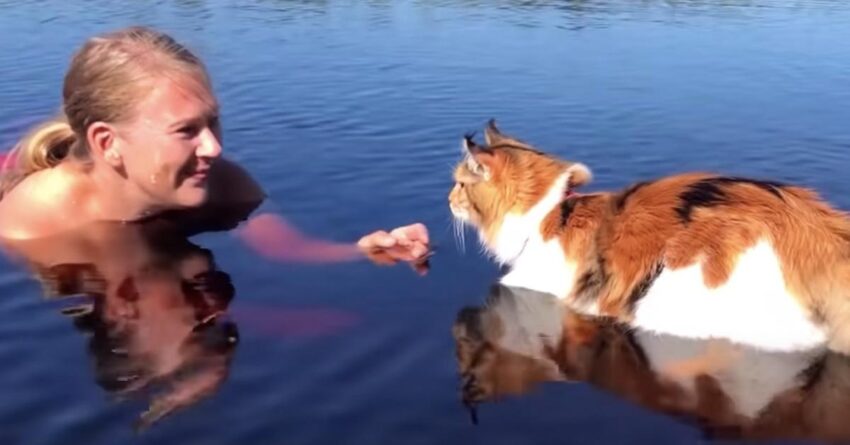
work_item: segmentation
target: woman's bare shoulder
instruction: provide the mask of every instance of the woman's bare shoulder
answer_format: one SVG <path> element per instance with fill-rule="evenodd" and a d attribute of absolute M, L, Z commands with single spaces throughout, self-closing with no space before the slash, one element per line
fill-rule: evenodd
<path fill-rule="evenodd" d="M 213 174 L 210 178 L 210 204 L 227 206 L 234 205 L 242 205 L 262 202 L 266 197 L 265 193 L 260 186 L 243 167 L 228 159 L 222 158 L 214 164 Z"/>
<path fill-rule="evenodd" d="M 27 239 L 47 236 L 70 229 L 80 222 L 82 218 L 80 197 L 81 185 L 74 177 L 59 169 L 50 169 L 33 173 L 7 192 L 0 201 L 0 238 L 11 239 Z"/>

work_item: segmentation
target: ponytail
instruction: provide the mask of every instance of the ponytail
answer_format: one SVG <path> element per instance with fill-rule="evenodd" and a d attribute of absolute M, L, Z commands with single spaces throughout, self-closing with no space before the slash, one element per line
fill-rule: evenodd
<path fill-rule="evenodd" d="M 77 142 L 77 137 L 67 120 L 63 117 L 57 117 L 41 124 L 32 129 L 4 158 L 0 170 L 0 197 L 4 194 L 27 176 L 35 172 L 56 166 L 69 155 L 73 147 Z"/>
<path fill-rule="evenodd" d="M 34 172 L 56 166 L 68 155 L 72 147 L 77 141 L 77 137 L 66 119 L 61 117 L 43 123 L 33 129 L 13 150 L 11 155 L 15 157 L 15 168 L 19 174 L 26 176 Z"/>

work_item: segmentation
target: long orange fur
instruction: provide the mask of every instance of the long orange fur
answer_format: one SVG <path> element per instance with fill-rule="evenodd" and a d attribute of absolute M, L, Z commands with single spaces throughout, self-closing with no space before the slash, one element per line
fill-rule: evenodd
<path fill-rule="evenodd" d="M 598 305 L 600 314 L 627 321 L 632 317 L 633 301 L 640 293 L 642 283 L 662 266 L 674 270 L 702 261 L 703 282 L 709 289 L 723 284 L 733 271 L 737 256 L 761 239 L 768 240 L 778 255 L 786 287 L 802 304 L 811 320 L 827 326 L 833 348 L 850 352 L 850 219 L 846 213 L 833 208 L 811 190 L 801 187 L 745 178 L 736 178 L 707 173 L 688 173 L 669 176 L 633 185 L 620 191 L 571 196 L 566 195 L 589 180 L 588 172 L 573 176 L 565 191 L 564 201 L 547 215 L 539 228 L 544 240 L 559 238 L 568 260 L 578 265 L 577 277 L 567 301 L 590 300 Z M 470 222 L 482 232 L 485 244 L 493 242 L 507 213 L 524 213 L 543 197 L 558 176 L 576 164 L 550 156 L 519 140 L 502 134 L 492 120 L 485 131 L 486 145 L 471 145 L 469 159 L 458 165 L 454 174 L 455 184 L 449 196 L 450 205 L 470 213 Z M 486 166 L 489 177 L 485 180 L 470 165 Z"/>

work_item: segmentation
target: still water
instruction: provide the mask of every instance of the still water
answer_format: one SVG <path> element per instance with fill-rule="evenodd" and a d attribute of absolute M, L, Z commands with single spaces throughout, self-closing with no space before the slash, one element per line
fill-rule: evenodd
<path fill-rule="evenodd" d="M 430 228 L 437 249 L 429 275 L 422 278 L 405 266 L 281 264 L 259 258 L 228 232 L 202 233 L 186 241 L 104 229 L 116 247 L 98 255 L 103 265 L 133 257 L 146 274 L 148 295 L 131 330 L 141 339 L 176 339 L 157 350 L 123 342 L 103 327 L 120 307 L 66 296 L 122 285 L 96 276 L 85 262 L 37 274 L 6 259 L 0 267 L 0 440 L 3 444 L 482 443 L 695 443 L 707 437 L 850 438 L 850 365 L 845 358 L 819 352 L 777 356 L 728 345 L 646 337 L 575 317 L 562 333 L 545 298 L 491 286 L 499 272 L 469 241 L 463 250 L 454 242 L 446 201 L 461 136 L 495 116 L 503 130 L 568 159 L 584 162 L 595 171 L 594 191 L 683 170 L 714 170 L 793 182 L 817 188 L 827 200 L 850 210 L 850 124 L 850 4 L 842 0 L 600 1 L 325 0 L 72 2 L 0 0 L 0 147 L 9 148 L 28 126 L 58 110 L 62 76 L 72 51 L 90 34 L 135 23 L 160 26 L 196 50 L 208 62 L 222 106 L 226 154 L 249 169 L 273 197 L 267 205 L 311 235 L 344 242 L 373 230 L 421 220 Z M 184 336 L 190 295 L 206 308 L 229 304 L 230 321 Z M 703 354 L 724 365 L 699 378 L 688 378 L 688 359 Z M 542 336 L 559 346 L 560 355 L 543 354 Z"/>

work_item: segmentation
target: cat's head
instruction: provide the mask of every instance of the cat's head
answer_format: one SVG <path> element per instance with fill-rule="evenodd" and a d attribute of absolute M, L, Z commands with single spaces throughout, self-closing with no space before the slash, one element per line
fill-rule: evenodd
<path fill-rule="evenodd" d="M 473 140 L 471 135 L 464 136 L 462 143 L 463 158 L 456 167 L 454 173 L 455 183 L 449 195 L 450 208 L 455 218 L 478 229 L 487 237 L 491 236 L 508 214 L 524 214 L 531 209 L 556 187 L 556 192 L 566 194 L 591 180 L 591 172 L 584 164 L 565 161 L 539 151 L 529 144 L 501 133 L 491 118 L 485 129 L 485 145 L 480 145 Z"/>

